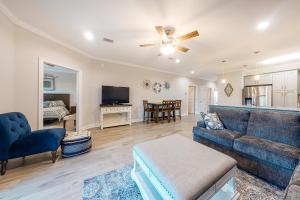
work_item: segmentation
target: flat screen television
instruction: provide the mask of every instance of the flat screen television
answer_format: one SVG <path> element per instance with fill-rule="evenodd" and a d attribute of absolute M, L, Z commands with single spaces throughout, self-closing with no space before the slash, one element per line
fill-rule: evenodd
<path fill-rule="evenodd" d="M 129 87 L 122 87 L 106 86 L 102 86 L 102 104 L 116 104 L 129 103 Z"/>

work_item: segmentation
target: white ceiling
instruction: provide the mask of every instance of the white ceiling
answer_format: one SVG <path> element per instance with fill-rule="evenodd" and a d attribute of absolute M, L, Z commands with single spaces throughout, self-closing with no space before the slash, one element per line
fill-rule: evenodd
<path fill-rule="evenodd" d="M 105 59 L 153 68 L 187 75 L 192 69 L 196 72 L 193 76 L 199 78 L 211 79 L 217 74 L 221 74 L 224 66 L 226 72 L 243 69 L 242 65 L 248 65 L 248 68 L 257 68 L 259 62 L 267 58 L 287 53 L 300 52 L 300 0 L 162 0 L 26 0 L 2 0 L 6 7 L 18 18 L 22 21 L 92 56 L 101 59 Z M 141 48 L 137 45 L 152 42 L 158 42 L 160 38 L 154 29 L 154 25 L 173 26 L 177 29 L 175 35 L 180 35 L 196 29 L 200 32 L 200 37 L 182 43 L 181 45 L 191 49 L 187 54 L 176 52 L 173 57 L 181 59 L 181 63 L 176 64 L 163 56 L 158 57 L 159 47 Z M 258 32 L 255 27 L 259 22 L 266 19 L 271 21 L 270 28 L 263 32 Z M 95 42 L 85 41 L 83 35 L 86 30 L 95 33 Z M 106 43 L 102 41 L 103 36 L 115 40 L 114 44 Z M 262 53 L 253 54 L 257 50 Z M 228 60 L 222 64 L 221 60 Z"/>

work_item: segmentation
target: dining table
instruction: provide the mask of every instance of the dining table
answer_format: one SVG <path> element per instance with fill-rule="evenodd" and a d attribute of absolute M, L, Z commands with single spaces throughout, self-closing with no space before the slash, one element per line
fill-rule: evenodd
<path fill-rule="evenodd" d="M 146 103 L 149 104 L 147 105 L 154 109 L 154 112 L 153 117 L 155 122 L 158 123 L 159 119 L 159 114 L 163 107 L 164 103 L 160 102 L 150 102 Z M 175 111 L 175 106 L 174 108 L 174 113 Z M 175 118 L 174 120 L 176 120 Z"/>

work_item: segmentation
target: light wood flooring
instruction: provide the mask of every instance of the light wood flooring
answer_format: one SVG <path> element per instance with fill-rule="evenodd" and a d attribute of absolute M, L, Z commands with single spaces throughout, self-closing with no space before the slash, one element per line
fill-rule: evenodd
<path fill-rule="evenodd" d="M 171 123 L 161 122 L 157 124 L 153 123 L 135 123 L 131 126 L 123 126 L 101 130 L 97 128 L 91 129 L 93 138 L 93 148 L 91 152 L 87 154 L 71 158 L 63 159 L 60 158 L 54 165 L 50 160 L 50 154 L 43 154 L 27 157 L 24 162 L 22 159 L 9 160 L 8 169 L 6 175 L 0 177 L 0 199 L 7 200 L 15 199 L 30 200 L 35 200 L 78 199 L 82 199 L 83 180 L 93 177 L 123 166 L 132 162 L 132 146 L 137 143 L 156 138 L 177 133 L 192 138 L 192 128 L 196 123 L 199 116 L 190 115 Z"/>

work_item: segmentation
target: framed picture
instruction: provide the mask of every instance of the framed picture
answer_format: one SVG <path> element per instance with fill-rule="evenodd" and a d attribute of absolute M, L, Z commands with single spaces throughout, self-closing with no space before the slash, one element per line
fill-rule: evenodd
<path fill-rule="evenodd" d="M 45 77 L 43 81 L 43 86 L 44 90 L 49 91 L 54 91 L 55 89 L 55 80 L 54 78 L 46 77 Z"/>

